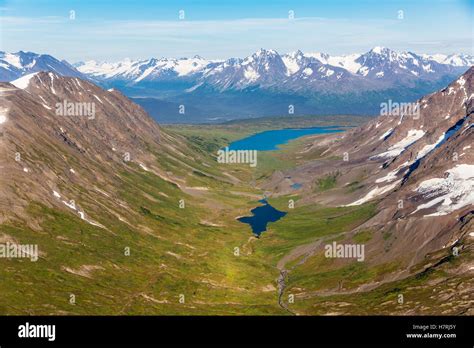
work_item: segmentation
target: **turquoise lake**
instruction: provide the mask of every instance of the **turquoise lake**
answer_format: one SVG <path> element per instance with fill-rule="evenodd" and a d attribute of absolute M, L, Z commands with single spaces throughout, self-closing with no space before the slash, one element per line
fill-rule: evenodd
<path fill-rule="evenodd" d="M 343 132 L 342 127 L 332 126 L 330 127 L 318 127 L 294 129 L 285 129 L 264 131 L 236 141 L 229 145 L 229 150 L 252 150 L 263 151 L 278 150 L 280 146 L 300 137 L 310 135 Z M 252 216 L 239 217 L 238 221 L 247 224 L 251 227 L 253 233 L 258 237 L 261 233 L 267 231 L 267 223 L 275 222 L 284 217 L 287 213 L 278 210 L 272 207 L 265 199 L 258 201 L 263 204 L 251 210 Z M 297 182 L 290 186 L 294 189 L 298 189 L 303 186 Z"/>
<path fill-rule="evenodd" d="M 229 146 L 229 150 L 257 150 L 261 151 L 278 150 L 278 146 L 285 144 L 292 140 L 296 139 L 303 136 L 318 134 L 336 133 L 343 131 L 340 127 L 313 127 L 313 128 L 285 129 L 264 131 L 233 142 Z"/>

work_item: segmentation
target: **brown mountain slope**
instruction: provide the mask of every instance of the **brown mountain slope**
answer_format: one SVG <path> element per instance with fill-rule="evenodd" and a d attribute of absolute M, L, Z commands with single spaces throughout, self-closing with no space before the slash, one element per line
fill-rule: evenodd
<path fill-rule="evenodd" d="M 0 84 L 0 242 L 38 245 L 39 259 L 35 263 L 23 258 L 0 258 L 1 293 L 0 314 L 220 314 L 258 312 L 248 305 L 261 295 L 264 310 L 275 314 L 280 310 L 272 293 L 261 293 L 260 288 L 272 282 L 274 273 L 267 265 L 256 267 L 248 261 L 242 263 L 233 253 L 233 248 L 248 241 L 250 234 L 234 216 L 248 212 L 250 204 L 246 195 L 256 194 L 240 182 L 242 167 L 219 166 L 207 142 L 190 142 L 188 138 L 170 130 L 163 130 L 138 106 L 116 91 L 105 91 L 83 80 L 39 72 L 26 80 Z M 74 103 L 75 113 L 66 114 L 57 107 L 65 103 Z M 94 107 L 94 113 L 79 112 L 77 105 Z M 245 279 L 234 276 L 239 266 L 244 268 Z M 70 304 L 71 293 L 77 297 L 77 303 Z M 179 301 L 181 293 L 186 296 L 185 304 Z M 252 287 L 258 281 L 262 286 Z"/>
<path fill-rule="evenodd" d="M 112 213 L 118 216 L 121 209 L 127 215 L 126 204 L 113 194 L 120 189 L 122 177 L 117 174 L 126 172 L 137 173 L 150 172 L 186 191 L 186 177 L 194 171 L 225 182 L 229 180 L 201 165 L 212 158 L 196 158 L 197 152 L 189 148 L 185 140 L 176 135 L 164 133 L 143 109 L 117 91 L 105 91 L 89 82 L 76 78 L 62 77 L 50 72 L 42 72 L 25 77 L 18 88 L 6 82 L 0 85 L 2 95 L 1 106 L 6 119 L 1 125 L 2 131 L 0 160 L 3 168 L 1 195 L 2 205 L 13 209 L 2 211 L 1 221 L 27 216 L 24 211 L 29 202 L 42 202 L 48 205 L 72 210 L 87 220 L 88 213 L 80 206 L 87 201 L 91 204 L 103 200 L 117 209 Z M 101 220 L 96 216 L 93 221 Z"/>
<path fill-rule="evenodd" d="M 474 158 L 473 151 L 474 71 L 474 67 L 444 89 L 419 100 L 419 113 L 401 115 L 397 113 L 381 116 L 343 135 L 317 136 L 299 155 L 304 156 L 316 155 L 317 159 L 291 170 L 275 174 L 263 187 L 270 191 L 288 193 L 286 177 L 303 184 L 301 206 L 317 203 L 335 206 L 350 206 L 372 203 L 377 203 L 377 214 L 361 226 L 347 233 L 343 242 L 351 243 L 354 235 L 364 231 L 372 236 L 365 244 L 366 262 L 373 267 L 396 263 L 397 267 L 385 275 L 381 283 L 405 278 L 426 268 L 451 252 L 451 247 L 470 249 L 473 237 L 470 233 L 474 227 Z M 318 186 L 323 179 L 334 183 L 334 187 L 324 191 Z M 366 284 L 364 292 L 381 284 Z M 471 266 L 467 265 L 462 272 L 468 272 Z"/>

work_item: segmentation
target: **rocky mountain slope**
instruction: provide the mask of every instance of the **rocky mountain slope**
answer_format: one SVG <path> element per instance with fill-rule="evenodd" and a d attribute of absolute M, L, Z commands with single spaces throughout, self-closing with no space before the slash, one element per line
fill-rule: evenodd
<path fill-rule="evenodd" d="M 2 84 L 2 90 L 5 97 L 3 108 L 9 112 L 2 127 L 4 133 L 2 150 L 4 154 L 4 169 L 9 179 L 24 188 L 16 195 L 11 183 L 4 186 L 4 190 L 10 190 L 2 195 L 5 203 L 20 207 L 32 201 L 37 201 L 67 207 L 80 213 L 73 189 L 68 187 L 68 181 L 87 187 L 94 184 L 100 195 L 99 185 L 112 185 L 111 178 L 106 174 L 108 170 L 115 170 L 124 163 L 124 155 L 127 151 L 135 162 L 143 158 L 147 144 L 159 145 L 160 131 L 155 122 L 149 118 L 143 110 L 130 102 L 119 92 L 106 92 L 89 82 L 75 78 L 66 78 L 51 72 L 41 72 L 28 75 L 10 84 Z M 58 105 L 63 106 L 67 102 L 67 107 L 58 115 Z M 21 156 L 19 161 L 10 161 L 17 152 Z M 69 204 L 70 200 L 76 200 L 75 208 Z M 18 180 L 16 172 L 20 174 L 22 181 Z M 84 106 L 80 111 L 75 105 Z M 97 168 L 102 168 L 105 172 L 99 172 Z M 73 112 L 68 114 L 69 106 Z M 3 217 L 4 221 L 10 217 Z M 92 107 L 86 112 L 88 106 Z"/>
<path fill-rule="evenodd" d="M 256 172 L 248 166 L 217 165 L 214 152 L 229 140 L 203 126 L 194 131 L 184 127 L 181 133 L 160 128 L 143 109 L 116 90 L 105 90 L 81 78 L 60 76 L 51 72 L 33 73 L 0 86 L 0 165 L 3 174 L 0 179 L 0 242 L 38 244 L 39 261 L 1 258 L 1 313 L 24 314 L 255 314 L 466 313 L 469 308 L 473 262 L 469 257 L 472 246 L 472 120 L 473 68 L 447 87 L 420 100 L 419 115 L 387 114 L 347 133 L 315 137 L 303 148 L 289 146 L 290 160 L 275 161 L 270 154 L 261 154 Z M 288 214 L 257 239 L 235 217 L 248 215 L 263 192 L 258 187 L 264 188 L 271 204 Z M 333 241 L 365 244 L 365 261 L 323 258 L 323 245 Z M 397 307 L 394 296 L 401 292 L 406 295 L 407 303 Z M 288 199 L 295 199 L 295 209 L 288 209 Z M 450 308 L 439 307 L 448 296 Z M 290 304 L 285 299 L 293 294 L 297 302 Z M 274 163 L 282 167 L 270 177 Z M 294 182 L 302 185 L 297 189 L 290 187 Z M 460 253 L 454 259 L 453 247 Z"/>
<path fill-rule="evenodd" d="M 258 278 L 266 285 L 272 281 L 272 272 L 266 272 L 248 265 L 247 279 L 236 279 L 226 273 L 240 265 L 232 252 L 236 242 L 247 241 L 249 237 L 234 218 L 247 210 L 247 196 L 254 197 L 236 176 L 240 168 L 217 167 L 212 146 L 197 136 L 192 143 L 186 137 L 160 128 L 143 109 L 115 90 L 106 91 L 87 81 L 73 77 L 63 77 L 51 72 L 39 72 L 0 85 L 0 165 L 2 172 L 0 185 L 0 243 L 38 245 L 39 257 L 35 263 L 23 258 L 0 258 L 3 299 L 0 303 L 1 313 L 46 314 L 113 314 L 150 313 L 158 314 L 246 312 L 249 302 L 259 294 L 260 288 L 250 289 Z M 270 312 L 278 312 L 278 307 L 269 294 L 264 294 L 264 300 Z M 180 294 L 187 297 L 185 303 L 180 302 Z M 249 289 L 242 293 L 241 286 Z M 232 301 L 234 309 L 228 310 Z"/>
<path fill-rule="evenodd" d="M 473 241 L 474 183 L 474 157 L 472 149 L 474 138 L 473 120 L 474 114 L 474 67 L 446 87 L 419 100 L 419 113 L 397 112 L 379 117 L 342 135 L 317 136 L 298 156 L 310 160 L 296 168 L 277 173 L 263 186 L 270 192 L 290 193 L 292 182 L 302 183 L 300 204 L 304 206 L 316 204 L 351 207 L 375 204 L 377 212 L 373 217 L 344 236 L 339 243 L 354 243 L 361 234 L 365 236 L 365 262 L 372 267 L 386 270 L 377 280 L 350 291 L 341 288 L 327 290 L 326 294 L 360 293 L 370 291 L 388 282 L 401 281 L 416 274 L 434 271 L 454 255 L 463 255 L 462 260 L 451 266 L 459 270 L 457 284 L 474 269 L 470 253 Z M 304 255 L 308 260 L 322 254 L 322 245 L 313 244 L 301 247 L 284 261 L 288 263 Z M 351 260 L 340 260 L 340 266 L 351 265 Z M 300 296 L 307 298 L 314 296 L 307 291 Z M 472 295 L 472 288 L 468 287 L 466 291 Z"/>

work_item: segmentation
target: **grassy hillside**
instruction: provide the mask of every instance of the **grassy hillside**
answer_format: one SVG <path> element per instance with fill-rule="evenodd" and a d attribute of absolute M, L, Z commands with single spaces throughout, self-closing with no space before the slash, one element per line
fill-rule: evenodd
<path fill-rule="evenodd" d="M 300 196 L 295 194 L 268 199 L 274 207 L 289 214 L 277 222 L 271 224 L 258 240 L 252 235 L 250 227 L 237 221 L 238 216 L 247 215 L 264 193 L 249 182 L 268 177 L 274 169 L 295 166 L 294 153 L 303 147 L 305 139 L 292 142 L 281 151 L 264 153 L 256 170 L 244 165 L 233 166 L 218 164 L 211 154 L 226 143 L 268 126 L 260 124 L 250 126 L 221 125 L 219 129 L 203 126 L 172 126 L 164 131 L 186 155 L 178 160 L 166 151 L 156 155 L 158 166 L 186 179 L 185 188 L 168 181 L 131 163 L 132 169 L 116 173 L 117 194 L 127 213 L 118 218 L 116 211 L 108 208 L 106 196 L 83 206 L 105 229 L 89 224 L 70 212 L 53 209 L 39 202 L 31 202 L 29 207 L 30 221 L 21 220 L 0 226 L 0 237 L 4 240 L 13 239 L 18 243 L 38 244 L 41 256 L 37 263 L 24 259 L 0 259 L 0 314 L 88 314 L 115 315 L 119 314 L 172 315 L 198 314 L 207 315 L 240 314 L 249 315 L 324 314 L 334 312 L 348 314 L 389 313 L 406 307 L 397 307 L 396 299 L 401 290 L 409 302 L 418 303 L 429 298 L 432 288 L 426 285 L 437 278 L 450 282 L 449 270 L 455 268 L 457 260 L 449 260 L 444 265 L 448 270 L 434 270 L 418 278 L 387 284 L 367 292 L 355 292 L 345 295 L 317 294 L 341 286 L 350 291 L 365 283 L 379 280 L 381 276 L 397 267 L 396 261 L 371 268 L 360 264 L 340 265 L 323 257 L 320 253 L 298 255 L 295 251 L 307 249 L 322 241 L 341 240 L 347 232 L 375 215 L 376 208 L 373 204 L 351 207 L 330 208 L 314 204 L 298 204 Z M 279 293 L 278 281 L 283 267 L 289 271 L 284 289 Z M 333 178 L 320 183 L 321 190 L 331 189 Z M 353 237 L 359 241 L 371 239 L 371 231 Z M 423 313 L 433 311 L 439 303 L 433 300 L 432 306 Z M 444 283 L 436 283 L 435 288 L 445 292 Z M 296 201 L 294 209 L 289 207 L 289 199 Z M 294 295 L 295 302 L 287 302 L 290 295 Z"/>

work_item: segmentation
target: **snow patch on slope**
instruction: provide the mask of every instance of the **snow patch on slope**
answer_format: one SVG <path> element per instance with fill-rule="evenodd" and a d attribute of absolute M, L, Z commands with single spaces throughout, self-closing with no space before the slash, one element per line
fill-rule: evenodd
<path fill-rule="evenodd" d="M 9 53 L 6 53 L 3 57 L 2 59 L 9 64 L 17 68 L 22 69 L 23 67 L 20 61 L 20 57 L 17 55 Z"/>
<path fill-rule="evenodd" d="M 8 109 L 2 108 L 0 108 L 0 124 L 2 124 L 6 122 L 7 121 L 7 117 Z"/>
<path fill-rule="evenodd" d="M 397 174 L 400 170 L 402 168 L 410 165 L 411 163 L 407 161 L 402 164 L 394 170 L 390 172 L 385 176 L 380 178 L 375 181 L 376 183 L 389 182 L 390 182 L 396 179 L 397 175 Z"/>
<path fill-rule="evenodd" d="M 379 137 L 379 140 L 385 139 L 387 137 L 392 134 L 393 130 L 393 128 L 391 128 L 388 130 L 383 134 Z M 377 129 L 378 125 L 378 123 L 376 126 Z"/>
<path fill-rule="evenodd" d="M 260 76 L 253 68 L 249 67 L 244 71 L 244 77 L 251 82 L 256 81 L 259 77 Z"/>
<path fill-rule="evenodd" d="M 297 60 L 291 57 L 284 55 L 286 56 L 282 56 L 282 60 L 286 67 L 287 71 L 287 75 L 290 76 L 300 70 L 300 66 L 298 64 Z"/>
<path fill-rule="evenodd" d="M 424 157 L 430 152 L 434 149 L 442 142 L 445 137 L 445 134 L 442 134 L 434 144 L 429 144 L 424 146 L 418 153 L 416 159 L 420 159 Z"/>
<path fill-rule="evenodd" d="M 439 204 L 436 212 L 424 216 L 439 216 L 446 215 L 463 207 L 474 204 L 474 165 L 466 164 L 460 164 L 447 171 L 448 175 L 447 178 L 433 178 L 424 181 L 414 190 L 427 198 L 437 197 L 430 201 L 417 207 L 414 213 L 420 210 L 427 209 Z"/>
<path fill-rule="evenodd" d="M 22 77 L 11 82 L 10 83 L 14 85 L 16 87 L 22 89 L 26 89 L 28 86 L 31 79 L 32 78 L 36 75 L 38 74 L 38 72 L 34 72 L 36 73 L 29 74 Z"/>
<path fill-rule="evenodd" d="M 376 197 L 388 192 L 395 188 L 401 181 L 400 179 L 392 184 L 386 186 L 380 187 L 376 186 L 374 189 L 369 192 L 362 198 L 354 202 L 347 205 L 345 206 L 349 206 L 360 205 L 371 200 Z"/>
<path fill-rule="evenodd" d="M 374 156 L 372 158 L 390 158 L 395 157 L 402 153 L 406 148 L 414 143 L 424 136 L 425 132 L 421 130 L 412 129 L 408 131 L 408 133 L 406 137 L 390 147 L 387 151 Z"/>

